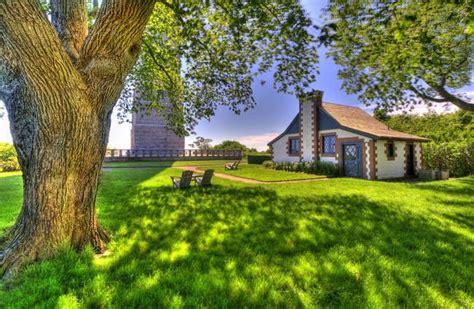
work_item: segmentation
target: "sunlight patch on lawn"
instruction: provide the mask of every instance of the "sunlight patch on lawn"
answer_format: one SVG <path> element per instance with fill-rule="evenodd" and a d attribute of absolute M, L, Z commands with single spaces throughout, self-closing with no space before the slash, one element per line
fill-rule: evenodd
<path fill-rule="evenodd" d="M 56 306 L 56 308 L 61 309 L 76 309 L 80 308 L 80 304 L 77 298 L 74 294 L 70 293 L 69 294 L 65 294 L 60 296 L 58 299 Z"/>
<path fill-rule="evenodd" d="M 23 174 L 19 171 L 15 171 L 17 172 L 0 172 L 0 178 L 3 178 L 13 176 L 19 176 Z"/>
<path fill-rule="evenodd" d="M 198 248 L 201 250 L 206 250 L 223 242 L 228 237 L 232 237 L 228 233 L 229 228 L 228 225 L 222 222 L 217 222 L 212 224 L 208 233 L 204 235 L 203 236 L 198 242 Z"/>
<path fill-rule="evenodd" d="M 172 263 L 176 262 L 178 260 L 188 256 L 190 252 L 190 244 L 184 241 L 182 241 L 177 243 L 172 246 L 171 250 L 167 251 L 164 251 L 159 254 L 159 259 L 162 261 Z"/>
<path fill-rule="evenodd" d="M 140 276 L 136 282 L 136 287 L 140 289 L 148 289 L 152 288 L 158 284 L 160 280 L 161 276 L 160 272 L 158 271 L 149 276 Z"/>

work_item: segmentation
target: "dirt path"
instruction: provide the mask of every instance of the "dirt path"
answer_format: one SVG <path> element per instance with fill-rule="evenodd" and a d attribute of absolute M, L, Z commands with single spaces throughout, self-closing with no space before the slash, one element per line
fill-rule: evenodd
<path fill-rule="evenodd" d="M 326 180 L 329 178 L 318 178 L 310 179 L 294 180 L 272 181 L 263 181 L 235 176 L 226 174 L 218 173 L 214 173 L 215 176 L 225 179 L 250 184 L 280 184 L 297 183 L 310 182 L 317 181 Z M 179 167 L 174 167 L 183 170 L 190 170 L 194 172 L 200 172 L 200 173 L 204 172 L 204 171 L 195 166 L 183 166 Z"/>

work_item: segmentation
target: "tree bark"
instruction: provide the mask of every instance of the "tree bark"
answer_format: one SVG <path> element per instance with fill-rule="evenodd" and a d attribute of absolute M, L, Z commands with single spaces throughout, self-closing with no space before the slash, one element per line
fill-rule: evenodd
<path fill-rule="evenodd" d="M 91 244 L 97 252 L 103 251 L 108 237 L 97 221 L 95 207 L 98 182 L 108 140 L 111 113 L 123 87 L 126 75 L 138 58 L 140 42 L 147 20 L 153 9 L 153 0 L 107 0 L 103 2 L 94 30 L 84 40 L 82 31 L 70 31 L 71 36 L 58 35 L 40 10 L 37 0 L 0 1 L 0 98 L 4 100 L 11 125 L 11 131 L 23 174 L 24 195 L 22 208 L 16 223 L 9 232 L 0 255 L 0 273 L 11 274 L 26 263 L 43 259 L 53 254 L 59 246 L 68 245 L 79 250 Z M 74 44 L 79 56 L 72 57 L 65 40 Z M 61 29 L 70 25 L 67 19 L 55 26 Z M 64 9 L 62 15 L 69 16 Z"/>
<path fill-rule="evenodd" d="M 86 38 L 88 32 L 87 15 L 87 0 L 50 0 L 51 10 L 51 20 L 61 40 L 66 51 L 73 61 L 77 60 L 84 41 Z"/>
<path fill-rule="evenodd" d="M 97 252 L 102 252 L 108 238 L 97 222 L 95 210 L 95 204 L 99 177 L 107 142 L 107 134 L 110 124 L 110 116 L 102 117 L 93 112 L 78 112 L 61 115 L 46 125 L 42 120 L 32 119 L 27 129 L 15 126 L 11 129 L 16 137 L 14 141 L 19 153 L 19 160 L 23 171 L 24 189 L 23 207 L 15 225 L 10 232 L 10 239 L 3 252 L 3 268 L 11 273 L 24 263 L 39 260 L 49 256 L 60 245 L 70 245 L 79 250 L 91 244 Z M 22 123 L 15 117 L 22 116 L 8 103 L 8 114 L 12 123 Z M 57 103 L 67 105 L 72 102 L 65 100 L 57 100 Z M 19 106 L 21 102 L 9 101 Z M 52 131 L 51 124 L 55 126 Z"/>

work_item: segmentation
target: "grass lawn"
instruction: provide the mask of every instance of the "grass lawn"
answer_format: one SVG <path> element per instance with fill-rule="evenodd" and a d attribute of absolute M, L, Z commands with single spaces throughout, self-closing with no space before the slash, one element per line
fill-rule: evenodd
<path fill-rule="evenodd" d="M 401 182 L 382 182 L 337 178 L 321 181 L 293 184 L 249 185 L 216 178 L 214 187 L 205 189 L 173 190 L 168 176 L 179 174 L 181 170 L 157 167 L 150 169 L 109 169 L 104 174 L 98 199 L 99 219 L 111 234 L 110 255 L 98 258 L 94 257 L 91 250 L 78 254 L 64 247 L 53 259 L 28 267 L 8 286 L 0 286 L 0 307 L 124 307 L 349 307 L 474 307 L 474 177 L 440 182 L 407 183 Z M 12 225 L 21 205 L 20 175 L 0 174 L 0 228 Z"/>
<path fill-rule="evenodd" d="M 22 180 L 20 176 L 20 172 L 7 172 L 3 173 L 0 173 L 0 237 L 6 229 L 14 223 L 19 209 L 19 205 L 21 205 L 22 199 Z"/>
<path fill-rule="evenodd" d="M 199 168 L 203 170 L 206 169 L 214 169 L 215 172 L 247 178 L 263 181 L 276 181 L 274 182 L 289 180 L 316 179 L 321 178 L 327 178 L 326 176 L 306 174 L 304 173 L 289 172 L 270 169 L 265 169 L 262 165 L 248 164 L 240 164 L 237 170 L 227 170 L 222 166 L 203 166 Z"/>

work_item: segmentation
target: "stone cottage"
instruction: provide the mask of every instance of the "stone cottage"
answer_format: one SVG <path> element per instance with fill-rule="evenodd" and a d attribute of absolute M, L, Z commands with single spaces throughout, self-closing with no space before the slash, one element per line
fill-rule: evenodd
<path fill-rule="evenodd" d="M 300 97 L 299 112 L 284 132 L 277 137 L 268 144 L 272 150 L 272 154 L 274 162 L 295 162 L 320 160 L 334 163 L 339 170 L 340 175 L 370 179 L 381 179 L 405 177 L 418 175 L 422 165 L 422 152 L 421 143 L 429 140 L 425 138 L 393 130 L 357 107 L 323 102 L 323 92 L 315 90 Z"/>

